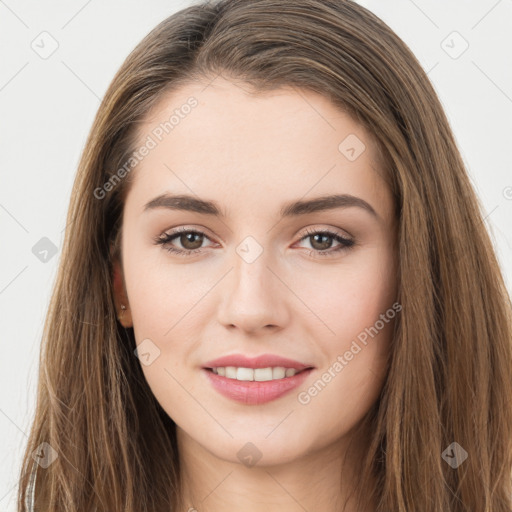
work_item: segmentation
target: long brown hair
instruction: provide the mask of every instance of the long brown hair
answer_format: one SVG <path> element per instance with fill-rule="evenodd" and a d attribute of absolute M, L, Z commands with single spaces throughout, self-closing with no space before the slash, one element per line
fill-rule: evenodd
<path fill-rule="evenodd" d="M 190 6 L 162 21 L 130 54 L 114 78 L 99 108 L 80 162 L 72 194 L 59 269 L 43 333 L 36 412 L 22 466 L 18 496 L 19 512 L 24 509 L 32 469 L 36 472 L 35 509 L 42 511 L 119 511 L 130 512 L 176 510 L 180 503 L 180 471 L 174 424 L 152 395 L 135 354 L 133 329 L 124 329 L 116 319 L 112 285 L 112 261 L 119 251 L 120 220 L 131 174 L 120 180 L 117 172 L 133 152 L 137 128 L 163 93 L 198 78 L 212 80 L 221 73 L 264 91 L 287 85 L 320 93 L 364 126 L 376 141 L 394 198 L 398 220 L 399 302 L 403 308 L 397 320 L 388 375 L 378 401 L 367 416 L 373 431 L 361 476 L 359 494 L 374 497 L 379 512 L 442 511 L 510 512 L 512 505 L 512 331 L 511 304 L 483 217 L 483 209 L 471 185 L 448 122 L 430 81 L 411 51 L 389 27 L 369 11 L 350 0 L 221 0 Z M 33 453 L 49 444 L 58 456 L 47 468 L 35 463 Z M 447 461 L 460 453 L 459 445 L 468 455 L 456 468 Z"/>

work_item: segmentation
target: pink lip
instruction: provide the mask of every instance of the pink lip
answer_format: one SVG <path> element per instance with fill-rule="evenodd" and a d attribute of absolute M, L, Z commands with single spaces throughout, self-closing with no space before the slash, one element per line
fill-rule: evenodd
<path fill-rule="evenodd" d="M 314 368 L 310 365 L 306 365 L 293 360 L 270 354 L 266 354 L 253 358 L 248 358 L 242 355 L 232 355 L 219 358 L 208 362 L 203 366 L 202 371 L 207 377 L 214 388 L 225 397 L 249 405 L 262 404 L 277 399 L 301 385 Z M 228 366 L 251 368 L 260 368 L 275 367 L 294 368 L 300 372 L 293 376 L 271 381 L 240 381 L 223 377 L 212 372 L 211 368 Z"/>
<path fill-rule="evenodd" d="M 297 370 L 302 370 L 313 367 L 313 365 L 303 364 L 297 361 L 271 354 L 264 354 L 254 358 L 249 358 L 240 354 L 233 354 L 216 359 L 208 362 L 203 365 L 203 368 L 210 368 L 232 366 L 236 367 L 253 368 L 281 367 L 290 368 L 294 368 Z"/>
<path fill-rule="evenodd" d="M 294 376 L 272 381 L 264 381 L 260 382 L 254 381 L 240 381 L 220 376 L 214 373 L 209 369 L 203 368 L 201 371 L 205 373 L 216 390 L 227 398 L 250 405 L 262 404 L 276 399 L 284 395 L 300 385 L 313 370 L 312 368 L 302 371 Z"/>

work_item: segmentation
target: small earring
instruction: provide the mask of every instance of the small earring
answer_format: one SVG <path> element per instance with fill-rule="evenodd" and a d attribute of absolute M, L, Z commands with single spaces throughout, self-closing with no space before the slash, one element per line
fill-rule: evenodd
<path fill-rule="evenodd" d="M 120 317 L 118 318 L 122 318 L 126 309 L 126 306 L 124 304 L 120 304 L 122 305 L 120 306 L 122 311 Z"/>

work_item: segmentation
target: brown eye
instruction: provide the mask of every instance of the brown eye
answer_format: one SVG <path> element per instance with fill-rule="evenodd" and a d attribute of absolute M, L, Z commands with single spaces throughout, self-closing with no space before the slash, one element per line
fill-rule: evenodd
<path fill-rule="evenodd" d="M 205 240 L 210 240 L 206 234 L 200 231 L 184 228 L 180 228 L 170 233 L 164 233 L 155 239 L 155 243 L 162 246 L 169 252 L 182 256 L 186 256 L 203 252 L 203 243 Z"/>
<path fill-rule="evenodd" d="M 202 246 L 204 235 L 196 232 L 189 232 L 179 235 L 178 239 L 182 246 L 186 250 L 194 250 L 199 248 Z"/>
<path fill-rule="evenodd" d="M 338 233 L 327 230 L 308 230 L 305 235 L 301 239 L 301 241 L 307 241 L 312 249 L 308 252 L 314 257 L 319 256 L 333 256 L 341 251 L 348 250 L 355 245 L 355 241 L 344 237 Z M 337 247 L 332 245 L 337 241 Z"/>
<path fill-rule="evenodd" d="M 332 245 L 334 238 L 332 235 L 321 233 L 316 233 L 318 234 L 310 235 L 309 237 L 311 241 L 311 246 L 316 250 L 325 250 L 329 249 Z"/>

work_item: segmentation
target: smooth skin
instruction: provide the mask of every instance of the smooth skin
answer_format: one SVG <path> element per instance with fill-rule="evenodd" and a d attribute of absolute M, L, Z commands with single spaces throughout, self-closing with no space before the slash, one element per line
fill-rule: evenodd
<path fill-rule="evenodd" d="M 184 510 L 264 512 L 340 511 L 359 476 L 354 469 L 369 441 L 369 434 L 356 427 L 377 399 L 385 381 L 394 320 L 387 323 L 307 404 L 299 403 L 298 394 L 308 390 L 349 348 L 358 335 L 377 321 L 396 301 L 396 224 L 391 193 L 379 168 L 376 148 L 368 132 L 319 94 L 286 86 L 257 96 L 249 94 L 249 85 L 219 77 L 211 83 L 194 82 L 162 97 L 138 130 L 139 145 L 192 96 L 199 102 L 134 168 L 134 182 L 124 205 L 122 229 L 122 261 L 116 264 L 121 277 L 116 285 L 116 303 L 129 306 L 120 320 L 125 327 L 133 327 L 137 345 L 146 340 L 161 352 L 149 365 L 141 365 L 146 379 L 158 402 L 177 425 L 178 444 L 184 479 Z M 315 366 L 302 387 L 266 404 L 248 405 L 225 398 L 212 387 L 201 369 L 204 362 L 224 355 L 241 353 L 253 357 L 267 352 Z M 376 210 L 376 217 L 361 207 L 337 208 L 281 219 L 279 213 L 285 203 L 333 194 L 350 194 L 366 201 Z M 145 210 L 144 205 L 161 194 L 187 194 L 217 203 L 224 217 L 162 207 Z M 341 142 L 352 133 L 367 147 L 353 162 L 338 148 Z M 246 237 L 253 237 L 263 252 L 250 264 L 236 250 Z M 237 454 L 250 441 L 262 456 L 254 466 L 244 465 Z M 165 246 L 154 241 L 180 227 L 202 232 L 205 236 L 179 235 Z M 353 246 L 334 252 L 341 244 L 331 236 L 308 234 L 326 229 L 356 242 Z M 167 247 L 201 251 L 185 256 L 168 252 Z M 356 512 L 354 503 L 349 499 L 345 512 Z"/>

